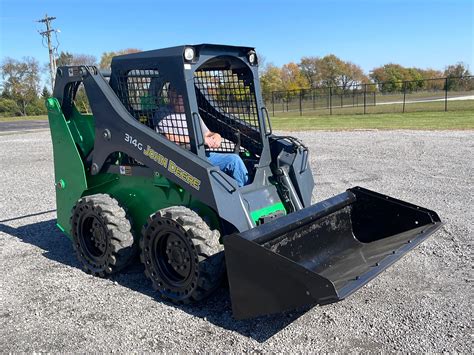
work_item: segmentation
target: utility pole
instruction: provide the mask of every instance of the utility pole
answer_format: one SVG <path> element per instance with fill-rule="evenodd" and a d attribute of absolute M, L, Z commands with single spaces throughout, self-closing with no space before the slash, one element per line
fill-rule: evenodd
<path fill-rule="evenodd" d="M 46 36 L 48 46 L 49 54 L 50 65 L 51 85 L 51 93 L 54 89 L 54 85 L 56 69 L 56 60 L 54 55 L 52 42 L 51 39 L 51 33 L 56 31 L 57 30 L 51 28 L 51 21 L 56 19 L 56 17 L 50 17 L 46 14 L 44 18 L 40 20 L 36 21 L 40 23 L 45 23 L 46 27 L 46 31 L 39 32 L 39 33 L 44 39 Z"/>

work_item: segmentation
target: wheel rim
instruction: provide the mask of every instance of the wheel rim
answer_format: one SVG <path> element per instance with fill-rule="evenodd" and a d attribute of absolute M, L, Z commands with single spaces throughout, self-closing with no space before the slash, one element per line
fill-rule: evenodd
<path fill-rule="evenodd" d="M 171 231 L 164 231 L 159 233 L 153 243 L 154 253 L 156 256 L 155 261 L 158 265 L 157 266 L 160 271 L 161 275 L 167 282 L 176 286 L 180 286 L 186 282 L 190 275 L 192 267 L 191 254 L 188 245 L 182 237 L 183 236 Z"/>
<path fill-rule="evenodd" d="M 107 232 L 105 227 L 103 223 L 99 217 L 92 213 L 90 213 L 84 216 L 80 224 L 80 229 L 78 234 L 84 251 L 89 259 L 94 260 L 99 260 L 103 258 L 106 254 L 108 245 L 107 238 Z"/>
<path fill-rule="evenodd" d="M 162 219 L 155 222 L 157 227 L 149 237 L 150 242 L 145 248 L 145 252 L 149 254 L 150 266 L 150 275 L 158 287 L 160 292 L 174 299 L 182 298 L 191 293 L 193 289 L 197 286 L 196 279 L 199 274 L 197 266 L 198 262 L 198 257 L 193 245 L 180 225 L 169 219 Z"/>

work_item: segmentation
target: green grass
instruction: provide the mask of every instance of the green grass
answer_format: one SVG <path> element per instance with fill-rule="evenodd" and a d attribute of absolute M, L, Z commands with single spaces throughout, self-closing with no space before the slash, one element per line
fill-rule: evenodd
<path fill-rule="evenodd" d="M 303 116 L 301 117 L 296 115 L 286 116 L 271 117 L 272 129 L 277 130 L 297 131 L 310 130 L 342 130 L 365 129 L 381 129 L 388 130 L 392 129 L 439 130 L 467 130 L 474 129 L 474 111 L 449 111 L 447 112 L 418 112 L 404 113 L 368 114 L 367 115 L 357 114 L 323 115 Z"/>
<path fill-rule="evenodd" d="M 305 130 L 341 130 L 364 129 L 383 129 L 387 130 L 394 129 L 459 130 L 470 130 L 474 129 L 474 108 L 471 110 L 428 112 L 407 112 L 403 114 L 399 112 L 385 113 L 376 113 L 364 115 L 359 112 L 355 113 L 351 110 L 341 109 L 335 114 L 331 115 L 312 112 L 303 112 L 304 116 L 299 116 L 299 112 L 281 113 L 271 119 L 273 129 L 278 130 L 298 131 Z M 11 117 L 0 117 L 0 122 L 22 120 L 47 120 L 47 115 L 41 116 Z"/>
<path fill-rule="evenodd" d="M 41 115 L 39 116 L 23 116 L 5 117 L 1 117 L 0 115 L 0 122 L 10 122 L 14 121 L 33 120 L 47 120 L 49 116 L 45 115 Z"/>

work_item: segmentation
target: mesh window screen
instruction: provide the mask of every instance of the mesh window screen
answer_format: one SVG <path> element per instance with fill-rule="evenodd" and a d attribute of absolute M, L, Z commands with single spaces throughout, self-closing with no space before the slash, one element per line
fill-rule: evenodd
<path fill-rule="evenodd" d="M 170 88 L 169 82 L 164 81 L 157 70 L 131 70 L 128 74 L 118 78 L 118 86 L 117 95 L 127 109 L 137 120 L 164 135 L 169 139 L 173 141 L 187 149 L 190 149 L 189 138 L 183 100 L 183 97 Z"/>
<path fill-rule="evenodd" d="M 249 77 L 248 69 L 238 69 L 226 70 L 205 68 L 195 71 L 194 82 L 200 116 L 211 131 L 219 133 L 223 137 L 221 147 L 211 151 L 226 152 L 234 152 L 236 142 L 241 141 L 241 149 L 247 149 L 257 154 L 261 154 L 261 147 L 260 128 L 253 82 Z M 191 149 L 188 128 L 182 96 L 170 87 L 169 83 L 162 78 L 157 70 L 140 70 L 130 70 L 126 75 L 118 77 L 117 95 L 127 109 L 137 120 L 153 129 L 187 149 Z"/>
<path fill-rule="evenodd" d="M 234 142 L 238 142 L 238 135 L 242 138 L 241 143 L 241 149 L 246 148 L 259 154 L 261 150 L 261 143 L 259 135 L 260 130 L 253 81 L 248 79 L 248 70 L 242 69 L 216 69 L 207 68 L 203 69 L 199 69 L 195 72 L 194 79 L 197 100 L 200 114 L 203 120 L 210 130 L 219 133 L 223 138 L 220 149 L 213 149 L 213 151 L 229 152 L 233 152 L 235 146 Z"/>

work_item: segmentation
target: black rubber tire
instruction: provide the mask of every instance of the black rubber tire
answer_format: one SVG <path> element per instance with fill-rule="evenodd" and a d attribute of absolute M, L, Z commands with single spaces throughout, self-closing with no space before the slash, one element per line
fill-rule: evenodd
<path fill-rule="evenodd" d="M 136 248 L 131 228 L 131 224 L 124 210 L 119 204 L 117 200 L 106 194 L 96 194 L 94 195 L 86 196 L 78 200 L 72 210 L 72 214 L 70 219 L 73 244 L 78 259 L 81 263 L 84 271 L 99 277 L 104 277 L 114 273 L 124 268 L 132 260 L 136 253 Z"/>
<path fill-rule="evenodd" d="M 140 258 L 145 267 L 145 274 L 151 281 L 154 288 L 163 299 L 180 304 L 186 304 L 202 300 L 208 296 L 221 284 L 225 271 L 225 265 L 223 247 L 219 241 L 220 233 L 216 230 L 211 230 L 207 224 L 193 211 L 183 206 L 176 206 L 163 209 L 150 216 L 142 231 L 142 237 L 140 242 L 141 252 Z"/>

